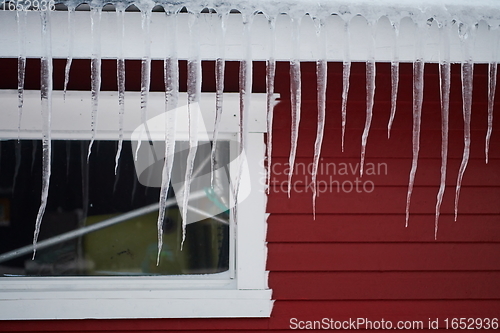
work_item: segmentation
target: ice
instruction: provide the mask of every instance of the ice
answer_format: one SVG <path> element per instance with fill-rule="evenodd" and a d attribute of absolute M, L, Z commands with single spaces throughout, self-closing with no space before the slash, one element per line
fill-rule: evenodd
<path fill-rule="evenodd" d="M 399 81 L 399 64 L 398 47 L 398 43 L 399 29 L 397 25 L 393 25 L 394 31 L 393 57 L 393 59 L 391 62 L 391 111 L 389 120 L 388 125 L 388 138 L 390 138 L 390 134 L 393 122 L 395 117 L 396 111 L 397 100 Z"/>
<path fill-rule="evenodd" d="M 267 193 L 269 194 L 271 184 L 272 148 L 273 112 L 274 112 L 274 100 L 273 96 L 274 92 L 276 65 L 275 53 L 276 49 L 275 45 L 276 41 L 275 26 L 275 17 L 269 17 L 268 22 L 270 31 L 269 38 L 269 56 L 266 62 L 266 88 L 267 100 L 266 104 L 267 118 L 267 184 Z"/>
<path fill-rule="evenodd" d="M 93 7 L 91 10 L 91 23 L 92 45 L 91 70 L 91 102 L 92 106 L 91 117 L 91 129 L 92 135 L 90 144 L 88 149 L 87 160 L 89 160 L 96 133 L 99 96 L 101 85 L 101 42 L 100 38 L 101 32 L 101 14 L 102 12 L 100 7 Z"/>
<path fill-rule="evenodd" d="M 462 181 L 469 159 L 471 139 L 470 135 L 471 135 L 470 127 L 472 103 L 473 75 L 473 68 L 474 66 L 471 55 L 471 50 L 473 38 L 475 31 L 475 26 L 466 26 L 462 24 L 459 27 L 459 35 L 461 43 L 463 55 L 463 60 L 461 64 L 462 95 L 464 128 L 464 146 L 463 155 L 457 179 L 455 197 L 455 221 L 457 220 L 458 212 L 458 205 Z"/>
<path fill-rule="evenodd" d="M 167 31 L 165 45 L 169 48 L 166 52 L 167 56 L 164 60 L 165 105 L 166 120 L 165 127 L 165 157 L 162 172 L 162 177 L 159 202 L 159 214 L 157 223 L 158 245 L 157 266 L 160 262 L 160 256 L 163 244 L 163 226 L 166 208 L 166 202 L 168 198 L 168 194 L 174 158 L 175 148 L 176 114 L 176 110 L 178 102 L 179 88 L 179 74 L 177 54 L 177 42 L 176 38 L 177 30 L 177 19 L 176 15 L 166 14 L 167 26 Z"/>
<path fill-rule="evenodd" d="M 413 118 L 412 141 L 412 152 L 413 150 L 412 164 L 409 177 L 409 181 L 406 204 L 406 221 L 405 226 L 408 227 L 409 221 L 409 215 L 412 191 L 414 186 L 414 182 L 418 164 L 418 159 L 420 147 L 420 137 L 421 115 L 423 99 L 424 77 L 424 72 L 425 62 L 423 61 L 422 50 L 422 39 L 425 32 L 423 30 L 425 26 L 420 26 L 416 23 L 415 38 L 416 38 L 415 45 L 415 52 L 416 58 L 413 64 Z"/>
<path fill-rule="evenodd" d="M 366 62 L 366 88 L 367 94 L 366 101 L 367 105 L 365 125 L 362 136 L 361 156 L 360 169 L 360 175 L 362 178 L 363 174 L 364 164 L 366 149 L 367 142 L 372 119 L 373 111 L 374 100 L 375 90 L 375 86 L 376 70 L 375 61 L 371 60 Z"/>
<path fill-rule="evenodd" d="M 65 75 L 63 91 L 63 98 L 65 99 L 66 98 L 67 86 L 69 82 L 71 65 L 72 65 L 73 56 L 74 40 L 74 29 L 73 22 L 74 10 L 75 9 L 70 6 L 68 6 L 68 29 L 69 33 L 68 46 L 68 53 L 65 68 Z"/>
<path fill-rule="evenodd" d="M 366 151 L 366 147 L 373 114 L 374 99 L 375 95 L 375 90 L 376 68 L 374 56 L 375 50 L 375 28 L 373 23 L 369 23 L 370 28 L 372 32 L 369 44 L 369 53 L 368 60 L 366 63 L 366 116 L 364 129 L 362 134 L 361 145 L 360 177 L 363 177 L 364 163 Z"/>
<path fill-rule="evenodd" d="M 15 167 L 14 172 L 12 189 L 14 190 L 16 186 L 17 180 L 21 163 L 21 144 L 20 140 L 17 140 L 15 143 Z"/>
<path fill-rule="evenodd" d="M 301 115 L 301 80 L 300 57 L 300 37 L 299 39 L 301 21 L 301 17 L 292 17 L 292 27 L 291 31 L 292 37 L 292 59 L 290 62 L 290 80 L 291 102 L 291 148 L 289 158 L 288 190 L 288 196 L 289 198 L 292 186 L 292 178 L 294 170 L 294 166 L 298 141 L 299 128 Z"/>
<path fill-rule="evenodd" d="M 141 102 L 140 106 L 141 110 L 141 123 L 145 125 L 142 127 L 137 146 L 135 154 L 135 160 L 137 160 L 138 152 L 140 148 L 144 131 L 146 131 L 149 139 L 149 132 L 147 126 L 147 116 L 149 95 L 150 87 L 151 65 L 151 36 L 150 31 L 151 13 L 150 9 L 141 11 L 142 25 L 142 29 L 144 45 L 144 54 L 141 63 Z"/>
<path fill-rule="evenodd" d="M 252 89 L 252 67 L 253 69 L 251 42 L 251 30 L 253 19 L 253 13 L 243 13 L 242 17 L 243 21 L 243 36 L 246 45 L 244 58 L 240 61 L 239 76 L 240 108 L 239 139 L 238 170 L 234 182 L 236 183 L 232 187 L 232 195 L 234 199 L 234 209 L 232 210 L 233 220 L 236 221 L 240 186 L 244 165 L 244 153 L 247 147 L 248 121 L 248 117 L 250 108 Z"/>
<path fill-rule="evenodd" d="M 124 21 L 125 7 L 116 7 L 117 21 L 117 29 L 120 33 L 118 49 L 119 49 L 119 56 L 117 60 L 117 79 L 118 93 L 119 115 L 119 137 L 117 151 L 115 158 L 115 175 L 117 174 L 117 170 L 119 165 L 119 161 L 122 149 L 123 143 L 123 125 L 125 109 L 125 60 L 123 54 L 123 43 L 125 39 L 125 28 Z"/>
<path fill-rule="evenodd" d="M 319 164 L 325 126 L 326 106 L 327 71 L 326 48 L 326 33 L 321 31 L 322 23 L 320 20 L 315 20 L 316 26 L 321 59 L 316 62 L 317 88 L 318 112 L 317 131 L 314 149 L 313 166 L 312 175 L 311 175 L 313 187 L 313 219 L 315 219 L 316 213 L 317 184 L 316 183 L 318 166 Z"/>
<path fill-rule="evenodd" d="M 463 62 L 461 67 L 462 85 L 463 112 L 464 126 L 464 147 L 462 161 L 460 167 L 456 186 L 455 201 L 455 221 L 457 220 L 458 210 L 458 204 L 462 180 L 468 163 L 470 150 L 471 139 L 470 124 L 471 119 L 472 97 L 473 73 L 473 63 L 470 61 Z"/>
<path fill-rule="evenodd" d="M 194 164 L 198 143 L 198 119 L 202 77 L 201 72 L 201 61 L 199 53 L 199 27 L 198 23 L 199 18 L 199 14 L 190 13 L 189 24 L 191 57 L 188 61 L 188 76 L 187 83 L 188 105 L 189 146 L 189 151 L 186 163 L 186 171 L 183 189 L 182 221 L 182 235 L 181 248 L 182 250 L 186 235 L 187 216 L 190 188 Z"/>
<path fill-rule="evenodd" d="M 447 161 L 448 149 L 449 116 L 449 104 L 451 77 L 450 50 L 449 45 L 449 31 L 447 25 L 440 28 L 440 36 L 441 38 L 440 43 L 444 50 L 440 54 L 439 70 L 441 105 L 441 116 L 442 122 L 441 127 L 442 135 L 441 158 L 442 158 L 441 165 L 441 177 L 439 190 L 437 196 L 435 219 L 435 230 L 434 235 L 436 240 L 437 238 L 439 217 L 442 201 L 446 186 Z"/>
<path fill-rule="evenodd" d="M 413 119 L 412 142 L 413 155 L 408 188 L 406 204 L 406 227 L 408 226 L 409 220 L 409 212 L 412 192 L 417 169 L 420 144 L 420 136 L 421 114 L 423 100 L 424 72 L 424 67 L 425 63 L 419 57 L 413 64 Z"/>
<path fill-rule="evenodd" d="M 341 140 L 342 152 L 344 152 L 344 142 L 346 126 L 347 106 L 347 102 L 349 89 L 350 77 L 351 66 L 350 53 L 349 39 L 350 35 L 349 30 L 349 22 L 347 21 L 344 25 L 344 43 L 343 66 L 343 77 L 342 100 L 342 138 Z"/>
<path fill-rule="evenodd" d="M 486 164 L 489 160 L 489 147 L 491 135 L 492 134 L 493 118 L 494 102 L 496 89 L 497 71 L 497 62 L 490 62 L 488 66 L 488 76 L 489 80 L 488 85 L 488 125 L 486 137 L 485 141 L 485 152 Z"/>
<path fill-rule="evenodd" d="M 228 13 L 220 13 L 218 17 L 220 21 L 220 28 L 217 34 L 218 39 L 218 55 L 215 64 L 216 88 L 216 108 L 214 126 L 211 155 L 211 184 L 213 187 L 214 169 L 216 162 L 216 149 L 218 137 L 220 121 L 223 109 L 224 74 L 225 72 L 225 46 L 226 24 Z"/>
<path fill-rule="evenodd" d="M 42 145 L 43 149 L 42 156 L 42 180 L 41 203 L 37 214 L 33 239 L 33 255 L 32 259 L 34 259 L 36 254 L 37 244 L 41 224 L 47 203 L 51 172 L 51 125 L 52 91 L 52 63 L 50 31 L 50 11 L 40 11 L 41 22 L 42 42 L 43 47 L 41 61 L 41 101 L 42 123 Z"/>
<path fill-rule="evenodd" d="M 21 127 L 22 115 L 24 100 L 24 89 L 26 69 L 26 30 L 27 22 L 26 18 L 27 14 L 27 11 L 16 11 L 16 15 L 18 34 L 18 87 L 18 139 L 19 141 Z"/>
<path fill-rule="evenodd" d="M 115 163 L 115 176 L 113 188 L 113 196 L 116 192 L 117 186 L 119 182 L 120 176 L 120 167 L 119 163 L 117 166 Z"/>

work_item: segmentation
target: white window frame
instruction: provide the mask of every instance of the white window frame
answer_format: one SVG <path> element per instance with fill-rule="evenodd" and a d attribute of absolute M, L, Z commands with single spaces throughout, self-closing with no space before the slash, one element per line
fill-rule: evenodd
<path fill-rule="evenodd" d="M 0 277 L 0 320 L 60 319 L 165 318 L 252 317 L 269 317 L 273 306 L 272 291 L 268 288 L 266 232 L 267 227 L 266 218 L 265 170 L 263 161 L 265 154 L 264 133 L 266 129 L 266 96 L 261 94 L 253 94 L 250 115 L 250 127 L 246 152 L 250 181 L 244 186 L 250 186 L 249 196 L 238 204 L 235 254 L 236 258 L 234 278 L 229 272 L 208 275 L 121 277 Z M 69 92 L 64 102 L 61 91 L 53 91 L 52 138 L 90 139 L 90 92 Z M 116 138 L 116 127 L 118 123 L 118 106 L 116 92 L 101 92 L 97 133 L 97 139 Z M 39 91 L 25 91 L 21 138 L 41 138 L 40 97 Z M 3 105 L 0 117 L 0 139 L 17 139 L 17 91 L 0 91 L 0 99 Z M 238 131 L 239 115 L 239 96 L 235 94 L 224 94 L 224 111 L 221 126 L 221 133 L 234 133 Z M 129 124 L 136 124 L 139 116 L 139 93 L 126 93 L 125 137 L 129 137 L 133 128 Z M 214 110 L 214 94 L 202 94 L 200 105 L 208 131 L 212 131 Z M 151 93 L 149 100 L 149 118 L 164 111 L 164 93 Z M 179 101 L 185 103 L 185 97 Z"/>

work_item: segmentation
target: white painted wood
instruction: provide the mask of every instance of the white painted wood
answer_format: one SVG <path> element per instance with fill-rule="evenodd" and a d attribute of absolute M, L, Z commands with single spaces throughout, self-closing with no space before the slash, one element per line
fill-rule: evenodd
<path fill-rule="evenodd" d="M 490 62 L 493 58 L 493 47 L 498 39 L 498 23 L 491 22 L 493 30 L 489 31 L 487 22 L 481 20 L 482 15 L 471 14 L 471 20 L 476 17 L 478 25 L 477 33 L 468 39 L 473 39 L 472 56 L 475 62 Z M 124 41 L 124 57 L 130 59 L 141 59 L 144 54 L 140 12 L 127 12 L 125 16 L 126 39 Z M 371 34 L 365 18 L 355 15 L 350 21 L 350 55 L 352 61 L 367 61 L 367 41 Z M 89 12 L 81 11 L 74 14 L 74 26 L 75 30 L 73 57 L 78 58 L 90 58 L 92 49 Z M 225 54 L 227 60 L 239 60 L 245 57 L 245 50 L 241 14 L 231 14 L 228 19 Z M 214 60 L 217 56 L 217 38 L 213 37 L 218 24 L 217 14 L 201 14 L 200 25 L 200 55 L 202 59 Z M 0 10 L 0 25 L 8 31 L 0 35 L 0 57 L 18 57 L 17 25 L 14 12 Z M 68 45 L 69 32 L 66 12 L 52 12 L 50 16 L 52 23 L 52 53 L 55 58 L 66 58 L 68 53 Z M 116 58 L 118 54 L 118 41 L 120 37 L 116 28 L 116 13 L 103 11 L 101 24 L 102 58 Z M 395 33 L 389 20 L 382 16 L 374 26 L 376 33 L 376 43 L 375 60 L 383 62 L 390 61 L 393 57 L 393 39 Z M 344 19 L 337 15 L 329 15 L 326 20 L 326 29 L 328 34 L 327 57 L 328 61 L 342 61 L 344 55 L 342 40 Z M 410 62 L 415 59 L 415 23 L 403 11 L 399 20 L 400 32 L 398 39 L 398 54 L 401 61 Z M 165 34 L 167 34 L 165 13 L 153 13 L 151 25 L 151 55 L 153 59 L 163 59 L 166 53 Z M 257 15 L 252 26 L 252 58 L 258 61 L 268 59 L 267 38 L 262 38 L 269 34 L 267 19 L 262 15 Z M 301 43 L 300 56 L 302 61 L 315 61 L 318 56 L 317 38 L 314 25 L 310 16 L 304 16 L 301 30 Z M 276 25 L 276 59 L 288 61 L 291 56 L 290 18 L 286 15 L 279 15 Z M 35 12 L 28 12 L 28 21 L 26 47 L 28 57 L 41 57 L 40 15 Z M 437 21 L 430 26 L 424 27 L 423 56 L 428 63 L 438 61 L 439 41 Z M 188 59 L 188 43 L 181 42 L 189 39 L 188 32 L 187 14 L 178 14 L 178 54 L 181 59 Z M 463 58 L 457 29 L 454 29 L 450 39 L 451 47 L 451 61 L 460 62 Z M 498 7 L 492 6 L 492 15 L 500 15 Z M 434 17 L 433 12 L 422 14 L 429 18 Z M 496 60 L 500 61 L 500 52 L 496 52 Z"/>
<path fill-rule="evenodd" d="M 265 146 L 262 135 L 258 134 L 249 134 L 246 152 L 250 179 L 246 182 L 242 182 L 242 186 L 248 187 L 240 189 L 241 192 L 250 192 L 250 195 L 244 200 L 239 200 L 237 212 L 238 212 L 238 219 L 237 232 L 238 236 L 237 249 L 237 277 L 238 289 L 263 289 L 267 288 L 267 275 L 265 274 L 267 253 L 266 239 L 267 223 L 261 223 L 261 221 L 266 221 L 266 193 L 265 195 L 266 171 L 264 166 Z M 261 158 L 253 158 L 253 156 L 261 156 Z"/>
<path fill-rule="evenodd" d="M 164 298 L 133 298 L 116 296 L 111 298 L 104 298 L 100 297 L 80 299 L 49 299 L 37 298 L 22 300 L 10 300 L 0 299 L 1 319 L 17 320 L 36 319 L 107 319 L 111 318 L 118 319 L 145 318 L 212 318 L 251 317 L 270 317 L 273 303 L 270 299 L 270 290 L 264 299 L 254 298 L 246 298 L 240 295 L 232 299 L 210 298 L 204 298 L 203 293 L 199 291 L 199 297 L 195 299 L 188 299 L 176 298 L 172 299 Z M 247 295 L 252 295 L 255 291 L 248 291 Z M 155 294 L 154 290 L 149 294 Z"/>
<path fill-rule="evenodd" d="M 89 140 L 91 136 L 91 92 L 68 91 L 64 101 L 61 91 L 53 91 L 52 134 L 52 139 L 82 139 Z M 103 140 L 118 140 L 119 109 L 117 93 L 104 91 L 100 93 L 96 138 Z M 26 139 L 41 138 L 42 119 L 40 109 L 40 91 L 26 90 L 24 96 L 24 103 L 20 137 Z M 0 90 L 0 99 L 2 103 L 2 112 L 0 112 L 0 139 L 18 139 L 18 124 L 17 91 L 11 90 Z M 131 140 L 133 131 L 141 125 L 140 112 L 140 92 L 127 92 L 125 96 L 124 139 Z M 220 130 L 221 133 L 233 133 L 238 132 L 239 116 L 239 94 L 227 93 L 224 97 L 223 111 Z M 251 132 L 264 133 L 266 129 L 266 94 L 253 94 L 249 125 Z M 203 116 L 204 126 L 209 133 L 213 132 L 215 112 L 215 93 L 202 93 L 200 108 Z M 164 114 L 165 110 L 164 93 L 151 92 L 148 105 L 148 119 Z M 151 126 L 151 135 L 153 140 L 164 140 L 164 121 L 155 127 Z M 187 95 L 183 92 L 179 99 L 179 114 L 187 114 Z M 187 126 L 187 117 L 178 118 L 178 133 L 188 133 Z"/>

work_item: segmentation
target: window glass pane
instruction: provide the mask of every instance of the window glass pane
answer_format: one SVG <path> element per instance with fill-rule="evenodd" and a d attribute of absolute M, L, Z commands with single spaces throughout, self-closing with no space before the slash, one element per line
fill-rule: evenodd
<path fill-rule="evenodd" d="M 125 141 L 116 174 L 114 170 L 117 141 L 95 141 L 88 164 L 87 157 L 89 142 L 76 140 L 66 141 L 52 141 L 52 171 L 47 208 L 42 222 L 39 243 L 76 230 L 86 230 L 91 226 L 96 226 L 97 231 L 86 232 L 79 236 L 38 250 L 35 259 L 31 260 L 32 252 L 0 263 L 0 276 L 22 275 L 29 276 L 92 275 L 144 275 L 205 274 L 227 271 L 229 266 L 229 204 L 228 167 L 217 168 L 219 164 L 226 167 L 230 162 L 230 141 L 217 142 L 216 165 L 212 187 L 210 159 L 211 142 L 201 142 L 197 149 L 191 193 L 197 193 L 198 197 L 189 201 L 185 241 L 181 250 L 182 234 L 181 204 L 175 201 L 181 199 L 185 174 L 188 143 L 184 141 L 177 141 L 169 197 L 172 204 L 167 208 L 163 229 L 163 247 L 160 257 L 160 264 L 156 266 L 157 250 L 157 223 L 158 209 L 153 206 L 158 202 L 164 156 L 164 143 L 143 141 L 140 147 L 137 161 L 133 160 L 137 142 Z M 0 141 L 0 255 L 32 243 L 35 220 L 40 204 L 41 182 L 41 142 L 25 140 Z M 124 214 L 147 206 L 153 207 L 149 213 L 102 228 L 99 226 L 114 218 L 120 220 Z"/>

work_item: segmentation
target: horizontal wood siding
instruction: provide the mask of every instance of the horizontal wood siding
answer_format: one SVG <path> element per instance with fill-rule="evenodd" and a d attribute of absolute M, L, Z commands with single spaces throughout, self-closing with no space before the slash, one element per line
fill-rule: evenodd
<path fill-rule="evenodd" d="M 361 137 L 365 121 L 365 64 L 354 64 L 352 68 L 344 152 L 341 151 L 341 64 L 330 64 L 326 128 L 319 170 L 315 220 L 312 215 L 311 167 L 317 120 L 314 64 L 307 64 L 303 69 L 304 85 L 301 127 L 291 197 L 286 194 L 288 182 L 288 157 L 290 150 L 290 104 L 286 95 L 276 109 L 272 176 L 268 209 L 270 213 L 268 234 L 270 285 L 277 300 L 271 323 L 272 328 L 288 327 L 292 317 L 304 320 L 363 318 L 374 320 L 423 320 L 427 325 L 429 318 L 476 317 L 500 317 L 500 174 L 499 169 L 500 139 L 497 132 L 499 117 L 496 117 L 490 149 L 490 162 L 486 165 L 484 151 L 487 114 L 487 66 L 475 65 L 471 157 L 464 177 L 460 196 L 458 221 L 454 221 L 455 187 L 464 147 L 460 73 L 460 65 L 452 65 L 452 81 L 448 171 L 437 240 L 434 240 L 434 218 L 436 198 L 440 183 L 441 149 L 441 125 L 438 66 L 426 64 L 424 101 L 422 116 L 420 156 L 411 203 L 409 226 L 405 228 L 405 208 L 412 154 L 412 64 L 402 64 L 397 111 L 389 140 L 386 132 L 390 111 L 390 64 L 377 64 L 376 94 L 372 125 L 367 144 L 364 177 L 359 176 Z M 287 94 L 287 65 L 281 68 L 282 90 Z M 362 188 L 365 183 L 369 185 L 368 192 Z"/>
<path fill-rule="evenodd" d="M 359 165 L 361 138 L 365 120 L 365 63 L 352 64 L 344 153 L 341 149 L 341 117 L 342 63 L 329 63 L 328 107 L 320 170 L 315 220 L 312 214 L 312 197 L 311 176 L 307 168 L 312 162 L 317 120 L 315 63 L 302 63 L 302 116 L 291 199 L 286 194 L 288 159 L 290 148 L 289 63 L 278 63 L 275 91 L 281 94 L 281 101 L 275 109 L 272 180 L 268 202 L 268 256 L 269 284 L 276 302 L 270 319 L 193 319 L 0 322 L 0 331 L 56 331 L 127 332 L 131 331 L 158 332 L 197 331 L 206 330 L 236 332 L 263 330 L 278 332 L 289 330 L 291 317 L 306 320 L 365 318 L 370 320 L 421 321 L 427 326 L 429 319 L 441 318 L 440 327 L 445 318 L 500 318 L 500 121 L 500 89 L 498 89 L 489 164 L 485 164 L 484 148 L 487 113 L 487 65 L 475 65 L 471 157 L 464 178 L 460 197 L 458 221 L 454 221 L 455 186 L 463 151 L 463 127 L 460 72 L 460 65 L 452 65 L 452 81 L 449 159 L 447 185 L 440 217 L 438 237 L 434 241 L 434 215 L 440 176 L 441 123 L 440 114 L 438 65 L 426 64 L 420 157 L 410 209 L 409 227 L 405 227 L 405 207 L 412 153 L 412 64 L 402 64 L 397 112 L 390 139 L 386 138 L 390 107 L 390 64 L 378 63 L 374 115 L 366 152 L 365 176 L 359 178 Z M 265 92 L 264 63 L 255 63 L 254 92 Z M 237 91 L 237 62 L 228 67 L 227 91 Z M 371 192 L 341 189 L 334 184 L 355 184 L 374 184 Z M 204 85 L 204 90 L 214 90 L 210 77 Z M 205 71 L 209 77 L 212 73 L 211 64 Z"/>

